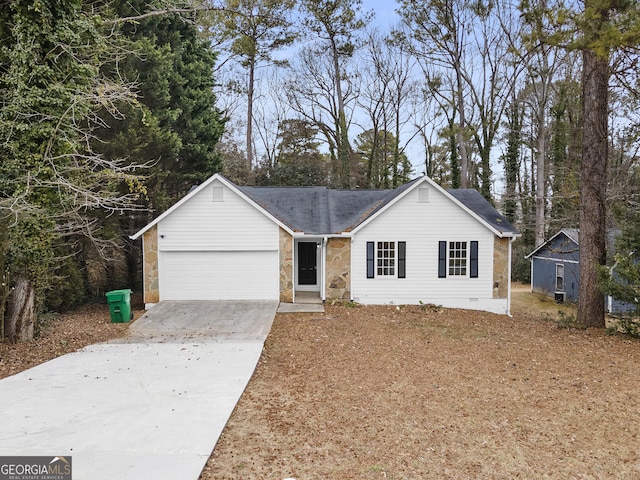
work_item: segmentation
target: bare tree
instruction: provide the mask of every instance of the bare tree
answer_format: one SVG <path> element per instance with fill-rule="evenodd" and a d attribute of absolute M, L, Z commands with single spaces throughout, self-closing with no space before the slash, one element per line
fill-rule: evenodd
<path fill-rule="evenodd" d="M 354 39 L 355 35 L 366 26 L 372 14 L 360 12 L 361 0 L 303 0 L 302 9 L 306 16 L 303 22 L 308 29 L 316 34 L 322 43 L 315 48 L 315 55 L 318 56 L 325 52 L 330 62 L 332 82 L 332 92 L 336 115 L 335 131 L 336 151 L 340 167 L 337 173 L 340 186 L 344 188 L 350 188 L 350 176 L 352 151 L 349 141 L 348 123 L 345 103 L 348 93 L 343 91 L 343 82 L 346 78 L 343 61 L 351 57 L 356 47 Z"/>
<path fill-rule="evenodd" d="M 344 163 L 340 156 L 340 147 L 345 145 L 344 134 L 352 123 L 356 100 L 359 94 L 359 76 L 354 72 L 348 72 L 346 66 L 341 67 L 342 75 L 336 79 L 333 59 L 328 53 L 322 54 L 311 48 L 303 48 L 295 61 L 292 69 L 293 75 L 286 83 L 286 95 L 291 108 L 302 118 L 307 120 L 317 126 L 327 145 L 330 156 L 331 166 L 331 183 L 337 186 L 346 187 L 344 175 Z M 336 83 L 341 83 L 340 91 L 342 96 L 339 100 L 336 96 Z M 347 143 L 349 154 L 351 148 Z M 350 171 L 349 162 L 347 166 Z"/>
<path fill-rule="evenodd" d="M 252 168 L 254 161 L 253 138 L 255 89 L 257 69 L 264 65 L 276 65 L 282 62 L 274 58 L 274 52 L 293 43 L 296 37 L 290 17 L 295 2 L 291 0 L 225 0 L 225 8 L 215 13 L 214 17 L 221 28 L 219 34 L 222 39 L 226 38 L 231 40 L 229 48 L 234 58 L 239 59 L 239 63 L 247 72 L 246 85 L 244 89 L 246 96 L 246 151 L 248 172 Z"/>
<path fill-rule="evenodd" d="M 465 67 L 469 33 L 474 21 L 464 2 L 457 0 L 432 0 L 425 2 L 414 0 L 401 0 L 399 12 L 408 28 L 400 38 L 406 41 L 412 53 L 431 66 L 451 71 L 451 75 L 445 74 L 439 77 L 452 80 L 447 84 L 451 92 L 451 100 L 456 111 L 457 127 L 455 132 L 460 159 L 460 185 L 466 189 L 469 184 L 469 169 L 471 161 L 470 150 L 466 133 L 470 127 L 467 115 L 468 77 Z"/>
<path fill-rule="evenodd" d="M 400 175 L 401 159 L 407 144 L 418 132 L 405 132 L 405 128 L 409 123 L 412 116 L 413 98 L 417 91 L 417 82 L 413 76 L 413 60 L 404 49 L 403 44 L 394 44 L 375 30 L 368 33 L 362 70 L 364 76 L 362 92 L 358 100 L 359 105 L 366 113 L 371 124 L 373 137 L 370 143 L 372 151 L 362 152 L 367 160 L 366 182 L 371 187 L 396 187 L 406 179 L 406 175 Z M 393 134 L 393 146 L 387 140 L 387 131 Z M 408 138 L 401 142 L 402 133 L 407 133 Z M 369 131 L 368 127 L 363 127 L 363 131 Z M 378 152 L 382 155 L 380 163 Z M 379 139 L 380 134 L 383 138 Z"/>

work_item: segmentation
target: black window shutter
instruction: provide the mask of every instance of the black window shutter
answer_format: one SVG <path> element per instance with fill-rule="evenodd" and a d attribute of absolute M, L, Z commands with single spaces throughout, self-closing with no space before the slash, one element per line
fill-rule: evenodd
<path fill-rule="evenodd" d="M 439 241 L 439 246 L 438 269 L 438 278 L 446 278 L 446 270 L 447 248 L 447 241 Z"/>
<path fill-rule="evenodd" d="M 470 241 L 470 278 L 478 278 L 478 241 Z"/>
<path fill-rule="evenodd" d="M 375 266 L 375 253 L 374 242 L 367 242 L 367 278 L 374 278 Z"/>
<path fill-rule="evenodd" d="M 406 278 L 406 242 L 398 242 L 398 278 Z"/>

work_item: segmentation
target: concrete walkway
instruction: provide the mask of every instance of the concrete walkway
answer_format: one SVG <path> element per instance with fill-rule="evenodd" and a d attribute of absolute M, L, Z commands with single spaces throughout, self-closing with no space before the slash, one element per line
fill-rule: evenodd
<path fill-rule="evenodd" d="M 0 381 L 0 455 L 72 456 L 74 480 L 197 479 L 254 370 L 278 306 L 277 302 L 178 302 L 156 306 L 131 326 L 130 337 L 111 343 L 93 345 Z"/>

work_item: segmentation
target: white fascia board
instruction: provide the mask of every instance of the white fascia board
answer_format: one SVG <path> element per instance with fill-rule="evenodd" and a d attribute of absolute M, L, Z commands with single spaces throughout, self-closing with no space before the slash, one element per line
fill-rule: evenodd
<path fill-rule="evenodd" d="M 248 203 L 277 224 L 290 234 L 293 235 L 293 231 L 259 205 L 249 198 L 232 183 L 219 173 L 216 173 L 190 192 L 162 214 L 129 238 L 133 240 L 140 238 L 143 234 L 168 216 L 202 190 L 215 181 L 218 180 L 242 198 Z"/>
<path fill-rule="evenodd" d="M 326 239 L 331 238 L 350 238 L 353 236 L 351 232 L 347 232 L 332 234 L 313 234 L 297 231 L 292 234 L 295 240 L 307 238 L 311 239 L 316 238 Z"/>
<path fill-rule="evenodd" d="M 442 187 L 433 181 L 432 179 L 425 175 L 418 181 L 395 198 L 356 227 L 352 232 L 354 234 L 368 224 L 374 219 L 400 200 L 420 185 L 426 183 L 438 191 L 443 194 L 464 211 L 470 215 L 487 228 L 495 235 L 501 238 L 517 238 L 521 236 L 521 234 L 507 233 L 500 232 L 492 226 L 448 192 Z"/>
<path fill-rule="evenodd" d="M 237 188 L 237 186 L 233 183 L 221 175 L 220 174 L 216 174 L 221 182 L 226 186 L 237 194 L 253 207 L 272 221 L 292 236 L 296 233 L 292 229 L 285 224 L 274 216 L 263 207 L 261 206 Z"/>
<path fill-rule="evenodd" d="M 373 221 L 376 217 L 380 215 L 389 208 L 396 203 L 407 194 L 419 185 L 425 182 L 432 184 L 434 187 L 436 184 L 430 180 L 427 176 L 423 176 L 420 180 L 415 182 L 415 184 L 408 188 L 401 194 L 397 196 L 383 207 L 373 214 L 369 216 L 362 222 L 355 227 L 350 233 L 354 235 L 360 230 Z"/>
<path fill-rule="evenodd" d="M 564 264 L 562 263 L 571 264 L 578 264 L 581 262 L 574 260 L 568 260 L 551 257 L 535 256 L 531 257 L 524 257 L 527 258 L 541 260 L 552 262 L 558 264 Z"/>
<path fill-rule="evenodd" d="M 176 203 L 155 219 L 129 238 L 133 240 L 137 239 L 154 226 L 168 216 L 174 211 L 194 196 L 200 191 L 205 188 L 211 183 L 222 176 L 215 174 L 208 179 L 196 188 L 191 191 Z"/>

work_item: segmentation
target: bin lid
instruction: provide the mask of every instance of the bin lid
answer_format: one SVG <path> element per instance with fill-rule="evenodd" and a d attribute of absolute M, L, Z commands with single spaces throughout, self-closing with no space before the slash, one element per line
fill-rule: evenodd
<path fill-rule="evenodd" d="M 126 297 L 130 295 L 132 291 L 129 289 L 125 289 L 121 290 L 115 290 L 104 293 L 108 300 L 114 300 L 120 298 Z"/>

